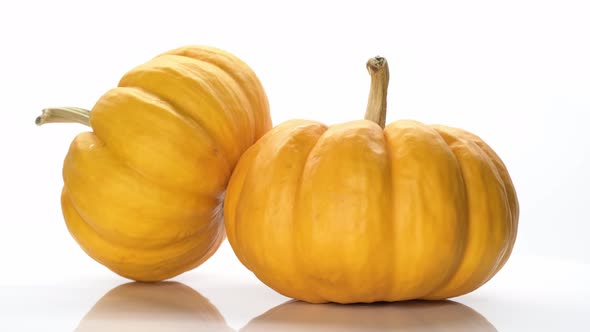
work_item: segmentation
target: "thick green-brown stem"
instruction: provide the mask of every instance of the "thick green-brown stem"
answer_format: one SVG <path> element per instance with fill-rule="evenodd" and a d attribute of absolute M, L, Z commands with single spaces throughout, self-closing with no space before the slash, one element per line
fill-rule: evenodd
<path fill-rule="evenodd" d="M 47 108 L 42 110 L 42 114 L 36 118 L 35 123 L 40 126 L 46 123 L 79 123 L 85 125 L 90 126 L 90 111 L 88 110 L 76 107 L 60 107 L 56 108 Z"/>
<path fill-rule="evenodd" d="M 378 124 L 383 128 L 385 127 L 387 106 L 387 94 L 389 79 L 389 70 L 387 60 L 377 55 L 376 57 L 369 59 L 366 65 L 368 71 L 371 77 L 371 83 L 367 107 L 364 119 L 372 121 Z"/>

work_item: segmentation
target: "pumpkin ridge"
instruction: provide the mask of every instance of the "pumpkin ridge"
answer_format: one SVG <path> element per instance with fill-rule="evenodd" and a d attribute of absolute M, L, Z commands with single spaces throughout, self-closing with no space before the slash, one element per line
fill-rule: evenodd
<path fill-rule="evenodd" d="M 289 127 L 290 131 L 295 132 L 305 130 L 300 126 L 292 127 L 301 124 L 318 124 L 311 121 L 302 122 L 295 120 L 291 120 L 274 128 L 245 152 L 240 159 L 233 173 L 228 187 L 227 192 L 237 192 L 241 193 L 247 189 L 250 179 L 255 177 L 251 172 L 254 167 L 260 160 L 264 160 L 261 149 L 269 141 L 275 140 L 278 135 L 284 127 Z M 232 215 L 232 221 L 228 228 L 233 230 L 228 232 L 228 237 L 234 248 L 243 248 L 242 241 L 236 234 L 239 233 L 238 228 L 242 226 L 239 217 L 239 212 L 245 203 L 244 195 L 232 195 L 225 197 L 230 200 L 229 204 L 225 204 L 226 215 Z M 238 254 L 240 259 L 248 260 L 245 253 L 243 256 Z M 251 268 L 251 264 L 243 263 L 247 268 Z M 293 135 L 293 133 L 286 137 L 288 141 Z M 277 145 L 273 145 L 275 148 Z M 230 219 L 226 218 L 226 221 Z"/>
<path fill-rule="evenodd" d="M 305 156 L 303 152 L 292 159 L 290 151 L 293 147 L 299 151 L 309 150 L 324 126 L 316 122 L 291 120 L 274 128 L 244 153 L 238 164 L 228 187 L 228 192 L 245 193 L 251 188 L 256 192 L 251 195 L 228 195 L 229 202 L 226 206 L 226 223 L 228 238 L 239 260 L 260 279 L 266 284 L 275 287 L 278 283 L 277 279 L 286 278 L 299 285 L 297 262 L 298 257 L 295 253 L 294 238 L 294 233 L 283 228 L 274 231 L 269 229 L 267 233 L 259 235 L 281 243 L 281 258 L 279 262 L 275 259 L 267 260 L 272 247 L 255 247 L 246 233 L 251 234 L 252 228 L 257 229 L 263 224 L 270 224 L 277 222 L 289 229 L 295 227 L 292 222 L 295 205 L 295 198 L 294 194 L 298 187 L 299 171 Z M 242 211 L 248 210 L 252 205 L 257 206 L 266 202 L 270 204 L 278 204 L 268 197 L 260 197 L 260 189 L 270 186 L 268 191 L 279 195 L 288 203 L 268 209 L 273 211 L 261 212 L 257 216 L 244 219 Z M 263 274 L 255 272 L 260 268 L 274 266 L 280 264 L 287 266 L 275 275 L 267 277 Z M 269 172 L 264 181 L 264 185 L 254 180 L 258 175 L 253 171 L 257 167 L 262 167 Z M 278 185 L 272 179 L 288 181 L 289 187 Z M 284 294 L 285 289 L 280 288 L 276 291 L 287 296 L 294 294 Z M 298 286 L 296 294 L 305 290 Z M 268 159 L 269 155 L 276 156 L 276 160 Z"/>
<path fill-rule="evenodd" d="M 463 129 L 453 128 L 455 130 L 463 137 L 476 145 L 483 155 L 484 155 L 488 158 L 491 165 L 497 175 L 504 190 L 507 204 L 507 208 L 510 215 L 508 232 L 509 234 L 506 250 L 502 252 L 502 255 L 497 266 L 486 282 L 494 276 L 503 266 L 507 261 L 510 256 L 517 236 L 518 216 L 518 201 L 514 187 L 505 165 L 501 159 L 493 149 L 478 136 Z"/>
<path fill-rule="evenodd" d="M 256 140 L 255 127 L 254 108 L 249 99 L 248 95 L 233 75 L 223 68 L 211 62 L 196 58 L 189 57 L 185 55 L 171 54 L 164 54 L 163 56 L 182 59 L 198 66 L 193 67 L 189 67 L 179 61 L 176 61 L 179 66 L 192 72 L 197 70 L 209 73 L 213 76 L 219 75 L 211 71 L 217 70 L 223 75 L 225 75 L 225 79 L 230 79 L 233 85 L 224 84 L 220 81 L 220 85 L 229 96 L 223 97 L 219 95 L 218 88 L 214 88 L 211 82 L 197 77 L 202 85 L 207 86 L 210 97 L 216 101 L 220 107 L 230 117 L 234 117 L 238 114 L 243 125 L 237 128 L 241 139 L 238 141 L 245 146 L 241 149 L 242 153 Z M 236 103 L 236 109 L 227 107 L 228 103 L 221 101 L 229 98 Z M 170 105 L 175 105 L 174 101 L 169 101 Z M 234 165 L 238 161 L 234 160 Z M 242 137 L 246 134 L 247 138 Z"/>
<path fill-rule="evenodd" d="M 254 146 L 245 152 L 235 168 L 231 178 L 226 189 L 232 188 L 232 190 L 237 190 L 238 194 L 236 195 L 237 201 L 232 206 L 233 211 L 229 212 L 230 204 L 225 200 L 228 200 L 227 195 L 224 199 L 224 217 L 230 213 L 236 216 L 232 220 L 232 224 L 227 227 L 226 225 L 226 233 L 232 247 L 241 248 L 237 233 L 238 221 L 238 208 L 241 203 L 243 197 L 241 194 L 244 189 L 244 184 L 246 180 L 246 176 L 253 164 L 244 162 L 251 159 L 250 155 L 256 152 L 256 147 Z M 239 253 L 243 252 L 239 249 L 238 250 L 234 250 L 237 257 L 246 268 L 250 269 L 250 267 L 245 256 Z M 227 223 L 228 218 L 224 218 L 224 223 Z M 242 165 L 247 165 L 242 169 Z M 239 184 L 235 183 L 240 180 Z"/>
<path fill-rule="evenodd" d="M 453 277 L 458 271 L 462 261 L 466 253 L 466 245 L 468 237 L 469 215 L 469 205 L 467 191 L 467 184 L 465 183 L 463 170 L 457 157 L 451 146 L 440 133 L 440 132 L 431 126 L 425 124 L 421 124 L 426 128 L 430 129 L 431 133 L 437 136 L 439 141 L 445 146 L 454 160 L 455 164 L 459 171 L 457 180 L 461 182 L 462 201 L 463 205 L 459 210 L 463 215 L 462 219 L 464 224 L 462 228 L 462 233 L 459 237 L 461 245 L 461 253 L 455 256 L 455 260 L 448 272 L 446 278 L 428 292 L 418 297 L 418 298 L 422 298 L 434 293 L 445 286 Z"/>
<path fill-rule="evenodd" d="M 491 279 L 499 270 L 503 266 L 503 262 L 505 258 L 511 254 L 509 253 L 510 247 L 510 243 L 512 238 L 513 228 L 513 220 L 511 208 L 508 196 L 505 182 L 492 158 L 490 156 L 486 151 L 479 146 L 475 140 L 472 141 L 475 147 L 474 148 L 478 149 L 482 155 L 486 157 L 491 168 L 496 175 L 499 183 L 504 194 L 504 202 L 509 216 L 508 220 L 507 231 L 509 235 L 504 244 L 501 252 L 499 255 L 500 259 L 496 263 L 482 283 L 482 285 Z"/>
<path fill-rule="evenodd" d="M 514 186 L 506 166 L 502 160 L 496 152 L 480 137 L 470 132 L 463 129 L 457 128 L 452 128 L 471 140 L 482 149 L 484 153 L 488 156 L 498 171 L 506 187 L 510 187 L 511 190 L 506 190 L 508 195 L 511 199 L 508 201 L 514 200 L 513 204 L 509 205 L 513 219 L 513 220 L 517 220 L 519 215 L 518 202 Z"/>
<path fill-rule="evenodd" d="M 463 252 L 462 236 L 464 232 L 464 187 L 458 180 L 461 176 L 456 159 L 443 139 L 430 127 L 420 122 L 412 120 L 398 120 L 385 127 L 392 144 L 392 172 L 394 172 L 393 195 L 392 213 L 398 218 L 394 226 L 394 240 L 398 242 L 393 247 L 403 255 L 398 255 L 394 269 L 394 278 L 400 278 L 394 292 L 394 301 L 421 298 L 442 285 L 453 272 L 458 262 L 457 254 Z M 441 255 L 437 260 L 429 259 L 427 255 Z M 444 232 L 449 237 L 443 237 L 439 232 Z M 435 230 L 439 235 L 433 235 Z"/>
<path fill-rule="evenodd" d="M 269 109 L 268 97 L 263 92 L 263 86 L 255 72 L 242 60 L 230 53 L 216 48 L 207 46 L 196 49 L 192 47 L 183 47 L 169 51 L 163 54 L 173 54 L 193 59 L 204 61 L 218 68 L 229 75 L 237 84 L 237 85 L 246 97 L 253 113 L 253 118 L 252 126 L 254 130 L 256 140 L 259 138 L 272 127 L 272 118 L 264 116 L 260 118 L 256 117 L 260 113 L 265 116 L 264 112 L 256 112 L 260 108 L 267 110 Z M 231 70 L 227 63 L 236 63 L 241 67 L 239 71 Z M 254 84 L 257 89 L 245 89 L 244 86 Z M 210 60 L 215 60 L 221 58 L 225 61 L 214 62 Z M 237 74 L 238 72 L 248 74 L 243 76 Z"/>
<path fill-rule="evenodd" d="M 305 176 L 307 168 L 307 166 L 310 161 L 310 157 L 315 149 L 316 149 L 320 140 L 325 134 L 329 128 L 324 125 L 325 129 L 318 138 L 315 142 L 312 147 L 308 152 L 304 159 L 295 193 L 293 214 L 293 230 L 294 228 L 293 237 L 294 241 L 292 241 L 294 246 L 294 250 L 293 252 L 297 253 L 299 251 L 297 245 L 298 241 L 297 236 L 302 236 L 297 233 L 301 226 L 297 224 L 302 222 L 298 216 L 298 211 L 300 211 L 300 195 L 302 184 L 305 180 Z M 327 297 L 322 295 L 317 292 L 318 287 L 310 287 L 309 290 L 316 297 L 320 299 L 319 303 L 320 302 L 326 302 Z M 315 281 L 317 280 L 316 276 L 307 274 L 303 274 L 302 277 L 306 279 Z M 298 265 L 299 261 L 295 259 L 295 263 Z M 305 271 L 305 268 L 300 270 Z"/>
<path fill-rule="evenodd" d="M 504 163 L 494 150 L 478 136 L 464 130 L 460 130 L 466 135 L 472 138 L 475 144 L 479 146 L 490 159 L 493 165 L 496 169 L 501 179 L 504 186 L 506 195 L 508 202 L 508 208 L 511 214 L 510 223 L 510 239 L 508 244 L 508 248 L 503 257 L 494 274 L 498 272 L 502 268 L 509 258 L 513 249 L 518 230 L 519 206 L 518 200 L 514 186 L 506 167 Z"/>
<path fill-rule="evenodd" d="M 236 216 L 233 225 L 233 230 L 235 245 L 236 248 L 242 248 L 245 246 L 242 244 L 248 242 L 243 239 L 243 236 L 240 236 L 241 232 L 238 231 L 241 226 L 244 222 L 242 219 L 237 217 L 240 210 L 240 206 L 242 206 L 244 201 L 241 194 L 244 190 L 251 171 L 259 154 L 259 150 L 252 146 L 252 156 L 248 155 L 249 158 L 246 160 L 250 161 L 247 166 L 243 171 L 243 180 L 239 188 L 240 194 L 234 208 Z M 243 260 L 243 264 L 251 271 L 252 264 L 249 263 L 248 254 L 243 254 L 245 255 L 240 255 L 240 261 Z M 241 160 L 245 160 L 246 154 L 249 151 L 246 151 Z"/>
<path fill-rule="evenodd" d="M 216 199 L 216 197 L 208 194 L 197 192 L 192 192 L 187 190 L 183 190 L 179 188 L 175 188 L 171 186 L 162 183 L 154 179 L 129 163 L 121 156 L 115 153 L 105 142 L 101 140 L 103 143 L 106 149 L 108 149 L 113 157 L 123 166 L 131 170 L 147 182 L 151 183 L 166 190 L 194 197 L 197 196 L 209 199 Z"/>
<path fill-rule="evenodd" d="M 242 82 L 236 76 L 234 71 L 229 69 L 225 66 L 220 66 L 219 64 L 202 59 L 194 57 L 189 56 L 185 54 L 173 54 L 173 55 L 194 61 L 206 63 L 218 69 L 222 72 L 226 74 L 234 83 L 237 88 L 241 93 L 241 94 L 247 102 L 248 106 L 245 110 L 248 116 L 247 115 L 249 126 L 252 130 L 254 135 L 253 140 L 257 139 L 259 135 L 258 132 L 260 125 L 257 123 L 258 121 L 255 116 L 256 110 L 257 109 L 254 104 L 250 98 L 250 94 L 244 88 Z"/>
<path fill-rule="evenodd" d="M 426 127 L 430 128 L 435 135 L 437 135 L 447 148 L 454 160 L 456 165 L 459 170 L 459 176 L 457 180 L 461 182 L 463 207 L 459 210 L 463 212 L 463 217 L 462 219 L 464 223 L 462 230 L 463 231 L 460 237 L 462 240 L 462 248 L 460 253 L 454 263 L 454 266 L 450 270 L 445 280 L 428 293 L 431 294 L 436 290 L 441 288 L 448 283 L 457 272 L 466 253 L 466 245 L 468 236 L 469 218 L 469 204 L 467 192 L 467 185 L 465 181 L 463 169 L 456 154 L 455 153 L 448 142 L 443 138 L 439 131 L 426 124 Z"/>
<path fill-rule="evenodd" d="M 236 167 L 236 174 L 239 170 L 239 183 L 238 180 L 237 175 L 235 176 L 236 180 L 234 180 L 234 176 L 232 174 L 232 190 L 237 190 L 241 194 L 249 186 L 249 182 L 255 167 L 252 165 L 257 165 L 262 160 L 261 153 L 260 144 L 255 144 L 245 152 Z M 242 227 L 248 227 L 248 221 L 244 221 L 243 219 L 236 217 L 232 225 L 233 229 L 234 239 L 236 248 L 244 248 L 248 242 L 237 234 L 244 233 L 239 231 Z M 233 206 L 233 213 L 238 215 L 243 206 L 248 204 L 246 201 L 245 196 L 237 195 L 238 199 Z M 253 258 L 253 262 L 256 263 L 256 255 L 249 252 L 246 254 L 242 255 L 241 259 L 249 262 L 249 257 Z M 249 269 L 253 267 L 253 264 L 248 263 L 243 264 Z M 273 131 L 269 132 L 269 137 L 276 133 L 276 128 L 273 128 Z M 257 219 L 252 223 L 260 222 L 263 220 Z M 260 141 L 265 141 L 269 140 L 268 138 L 264 138 Z"/>
<path fill-rule="evenodd" d="M 142 84 L 141 78 L 136 78 L 135 75 L 141 69 L 146 68 L 154 71 L 157 67 L 162 72 L 166 73 L 166 78 L 173 80 L 178 79 L 173 76 L 186 76 L 179 73 L 178 68 L 172 68 L 169 64 L 166 66 L 153 62 L 166 60 L 160 56 L 150 61 L 135 68 L 124 75 L 119 82 L 118 87 L 125 88 L 133 88 L 160 100 L 173 109 L 176 115 L 181 117 L 196 130 L 203 132 L 210 142 L 220 150 L 227 168 L 231 169 L 237 160 L 234 151 L 229 151 L 225 145 L 218 143 L 224 140 L 206 121 L 199 112 L 191 112 L 180 106 L 178 103 L 155 92 L 152 87 Z M 232 132 L 232 136 L 235 140 L 237 129 L 231 118 L 232 115 L 220 100 L 218 95 L 207 81 L 199 77 L 199 75 L 193 75 L 190 80 L 196 82 L 200 87 L 199 91 L 208 97 L 199 100 L 205 103 L 207 107 L 221 109 L 228 126 L 233 127 L 223 129 Z M 177 66 L 194 73 L 194 68 L 187 68 L 179 62 L 168 59 L 168 63 L 173 63 Z M 176 57 L 193 60 L 197 63 L 208 63 L 194 59 L 171 54 L 166 54 L 167 58 Z M 139 75 L 146 75 L 146 72 Z"/>
<path fill-rule="evenodd" d="M 216 226 L 216 222 L 212 222 L 202 225 L 201 225 L 192 232 L 184 234 L 182 237 L 176 239 L 170 240 L 165 243 L 151 245 L 142 247 L 138 247 L 137 245 L 128 245 L 124 243 L 124 241 L 115 241 L 107 236 L 101 228 L 97 227 L 95 221 L 80 209 L 68 192 L 67 198 L 72 207 L 88 227 L 92 229 L 96 234 L 106 241 L 118 246 L 128 249 L 151 250 L 161 249 L 162 248 L 173 244 L 177 244 L 200 233 L 209 231 Z M 206 218 L 206 215 L 202 215 L 192 219 Z M 64 182 L 64 189 L 69 192 L 68 187 Z M 170 221 L 178 221 L 178 218 L 174 219 Z M 147 241 L 154 240 L 148 238 Z M 145 239 L 147 237 L 141 237 Z"/>
<path fill-rule="evenodd" d="M 349 261 L 355 266 L 345 271 L 335 271 L 332 263 L 323 265 L 316 259 L 307 262 L 303 261 L 302 271 L 307 271 L 305 278 L 309 280 L 310 287 L 324 302 L 328 299 L 338 302 L 350 301 L 345 297 L 334 298 L 337 288 L 342 287 L 371 298 L 388 277 L 384 268 L 367 265 L 368 260 L 375 252 L 375 243 L 366 239 L 365 234 L 374 230 L 382 231 L 382 224 L 376 222 L 380 211 L 384 206 L 380 204 L 384 199 L 375 195 L 376 200 L 366 200 L 359 194 L 359 190 L 369 190 L 371 182 L 364 180 L 365 176 L 380 180 L 378 187 L 380 193 L 385 175 L 380 170 L 361 162 L 358 158 L 367 158 L 383 163 L 387 162 L 385 158 L 382 129 L 372 121 L 358 120 L 338 124 L 328 127 L 317 140 L 307 156 L 304 164 L 297 195 L 297 207 L 294 222 L 302 224 L 294 229 L 305 231 L 301 242 L 304 246 L 299 251 L 299 255 L 312 254 L 334 261 Z M 329 243 L 323 243 L 316 234 L 324 234 L 330 228 L 362 246 L 362 250 L 353 258 L 345 254 L 337 235 L 333 234 Z M 334 181 L 347 181 L 354 178 L 356 173 L 361 178 L 360 182 L 353 180 L 342 190 L 312 185 L 317 181 L 335 172 L 343 178 L 334 178 Z M 358 272 L 368 268 L 379 277 L 379 285 L 375 284 L 363 289 L 362 285 L 365 281 Z M 355 216 L 341 214 L 339 206 L 344 207 L 349 204 L 356 204 L 358 198 L 363 205 L 349 211 Z M 355 165 L 349 167 L 344 160 L 349 160 Z M 342 153 L 346 154 L 342 160 L 342 164 L 338 162 Z M 322 214 L 320 206 L 325 206 L 326 213 Z M 337 149 L 340 154 L 327 153 Z M 326 205 L 328 197 L 335 199 Z M 367 224 L 364 219 L 372 221 Z"/>
<path fill-rule="evenodd" d="M 162 182 L 147 174 L 139 168 L 131 164 L 126 158 L 110 148 L 106 141 L 102 139 L 98 133 L 94 132 L 106 149 L 110 151 L 111 155 L 117 159 L 122 165 L 130 169 L 139 175 L 145 180 L 165 189 L 176 192 L 180 194 L 191 196 L 198 196 L 206 198 L 218 198 L 207 193 L 191 190 L 186 187 L 176 187 Z M 180 113 L 178 113 L 176 108 L 167 101 L 156 95 L 139 87 L 131 86 L 126 86 L 121 88 L 138 91 L 153 98 L 155 98 L 161 101 L 173 115 L 190 125 L 196 130 L 199 130 L 198 124 L 192 122 Z M 229 164 L 224 154 L 221 154 L 222 160 Z M 212 138 L 210 141 L 212 146 L 218 145 Z M 205 130 L 201 131 L 207 134 Z"/>
<path fill-rule="evenodd" d="M 464 190 L 465 194 L 464 201 L 465 202 L 464 206 L 463 211 L 465 211 L 465 225 L 463 237 L 463 249 L 459 258 L 452 271 L 442 283 L 434 289 L 427 294 L 423 294 L 422 298 L 428 298 L 431 294 L 435 294 L 448 285 L 448 282 L 452 280 L 459 271 L 462 262 L 467 252 L 467 245 L 470 240 L 468 230 L 469 232 L 470 221 L 469 206 L 469 197 L 467 194 L 467 185 L 464 179 L 464 170 L 455 152 L 452 147 L 455 142 L 447 140 L 447 138 L 441 134 L 437 128 L 433 126 L 429 126 L 438 134 L 448 147 L 456 161 L 457 164 L 460 171 L 460 178 L 463 185 Z M 459 139 L 453 136 L 454 141 Z"/>
<path fill-rule="evenodd" d="M 164 245 L 152 248 L 142 248 L 130 247 L 121 241 L 115 241 L 99 232 L 91 224 L 87 222 L 84 216 L 80 212 L 71 198 L 65 187 L 64 195 L 62 199 L 66 199 L 68 204 L 71 206 L 72 212 L 76 214 L 82 224 L 88 227 L 89 231 L 96 235 L 102 241 L 112 248 L 119 248 L 131 251 L 138 251 L 144 254 L 154 253 L 164 248 L 172 248 L 181 242 L 192 242 L 191 238 L 199 234 L 194 234 L 183 239 L 182 241 L 170 242 Z M 180 265 L 166 273 L 169 275 L 175 275 L 189 270 L 199 265 L 208 258 L 209 258 L 216 248 L 220 245 L 224 238 L 224 227 L 220 227 L 216 232 L 215 241 L 209 241 L 207 248 L 203 253 L 207 253 L 187 267 L 184 268 Z M 142 266 L 144 264 L 136 263 L 122 262 L 105 258 L 99 258 L 94 255 L 89 255 L 94 259 L 103 265 L 106 264 L 109 269 L 128 278 L 138 280 L 130 274 L 122 272 L 115 266 L 128 265 Z M 147 264 L 150 265 L 155 265 L 159 266 L 166 265 L 166 263 L 173 262 L 184 256 L 190 256 L 194 246 L 176 255 L 168 256 L 165 260 L 161 260 L 156 264 Z M 66 224 L 69 230 L 72 224 L 66 217 Z M 86 247 L 81 245 L 83 250 L 87 251 Z M 74 237 L 76 240 L 78 243 L 78 238 Z M 142 280 L 145 281 L 153 281 L 151 280 Z M 170 278 L 166 276 L 164 279 Z"/>
<path fill-rule="evenodd" d="M 149 183 L 159 190 L 163 190 L 172 193 L 178 193 L 177 189 L 165 186 L 152 180 L 124 161 L 126 160 L 120 157 L 111 150 L 103 140 L 94 133 L 87 132 L 95 137 L 97 141 L 101 144 L 115 162 L 119 164 L 122 168 L 130 170 L 133 175 L 137 176 L 138 180 Z M 77 212 L 84 221 L 87 224 L 98 234 L 105 239 L 108 233 L 117 234 L 120 240 L 123 235 L 116 232 L 109 231 L 104 228 L 98 227 L 96 222 L 91 218 L 77 205 L 72 197 L 68 195 L 73 207 L 75 207 Z M 219 209 L 221 202 L 218 202 L 215 208 L 210 210 L 206 213 L 193 214 L 189 217 L 184 218 L 180 217 L 167 218 L 163 220 L 173 222 L 177 222 L 182 219 L 186 222 L 193 222 L 200 219 L 207 220 L 211 212 Z M 207 231 L 210 227 L 214 227 L 216 223 L 210 222 L 207 224 L 199 225 L 183 237 L 193 236 L 203 231 Z M 212 196 L 198 193 L 190 193 L 190 197 L 205 200 L 215 200 L 216 198 Z M 158 248 L 162 248 L 164 243 L 160 244 L 152 244 L 148 246 L 139 246 L 140 249 Z M 155 238 L 147 238 L 145 236 L 136 238 L 138 239 L 142 238 L 151 241 L 162 241 L 161 239 Z M 69 190 L 69 181 L 64 180 L 63 187 Z M 124 239 L 135 241 L 136 239 L 127 235 L 122 237 Z M 178 242 L 182 241 L 182 238 L 179 240 L 168 240 L 167 243 Z M 136 243 L 133 247 L 138 247 Z M 130 250 L 134 248 L 129 246 Z"/>
<path fill-rule="evenodd" d="M 217 233 L 214 241 L 209 241 L 209 244 L 200 259 L 194 261 L 194 263 L 189 265 L 184 268 L 183 272 L 189 271 L 205 262 L 207 260 L 214 254 L 224 240 L 226 239 L 225 228 L 223 221 L 223 216 L 216 222 L 220 223 L 220 227 L 218 228 Z M 199 234 L 193 234 L 189 237 L 194 237 Z M 188 241 L 189 238 L 185 239 Z M 212 225 L 216 223 L 211 223 Z"/>
<path fill-rule="evenodd" d="M 215 236 L 213 241 L 209 240 L 206 249 L 202 252 L 205 253 L 191 264 L 184 266 L 181 264 L 173 264 L 177 267 L 168 271 L 164 277 L 143 280 L 146 281 L 157 281 L 171 278 L 171 277 L 190 270 L 198 266 L 212 256 L 212 255 L 222 243 L 225 238 L 223 234 L 225 228 L 220 227 Z M 157 264 L 151 264 L 149 265 L 159 266 L 166 265 L 171 262 L 182 261 L 187 261 L 180 259 L 187 256 L 191 256 L 195 248 L 194 246 L 176 255 L 172 255 L 163 260 L 159 260 Z M 132 279 L 136 279 L 131 275 L 127 275 L 123 271 L 116 272 L 123 276 Z M 196 234 L 184 240 L 187 242 L 197 235 Z M 144 266 L 144 264 L 132 264 L 138 266 Z M 172 245 L 167 245 L 168 248 L 172 248 Z M 125 264 L 129 266 L 129 263 Z"/>
<path fill-rule="evenodd" d="M 493 163 L 488 156 L 471 138 L 463 135 L 454 128 L 439 125 L 433 127 L 445 140 L 450 146 L 467 151 L 466 155 L 470 155 L 468 165 L 478 159 L 483 163 L 495 178 L 498 184 L 491 184 L 494 186 L 499 186 L 500 191 L 495 194 L 488 192 L 483 194 L 487 195 L 490 194 L 502 198 L 501 206 L 508 215 L 500 216 L 499 220 L 502 221 L 507 232 L 510 232 L 509 225 L 505 225 L 507 219 L 510 223 L 510 210 L 503 182 L 496 169 Z M 483 270 L 473 266 L 470 270 L 462 271 L 462 282 L 454 285 L 449 289 L 445 289 L 448 284 L 440 289 L 428 295 L 434 298 L 439 298 L 442 290 L 444 295 L 459 296 L 478 288 L 484 284 L 494 275 L 500 260 L 496 259 L 492 265 Z M 495 228 L 496 218 L 486 215 L 486 229 L 481 230 L 491 235 L 482 241 L 494 242 L 492 235 L 494 232 L 491 228 Z M 495 257 L 502 257 L 507 246 L 504 242 L 494 254 Z M 468 232 L 465 241 L 467 249 L 467 244 L 474 240 Z M 478 220 L 470 220 L 467 224 L 468 227 L 478 222 Z M 460 265 L 453 276 L 454 277 L 462 270 Z M 465 209 L 470 212 L 469 195 L 467 195 L 468 208 Z M 465 172 L 462 165 L 459 166 L 465 178 Z M 484 257 L 490 253 L 484 251 L 480 253 Z M 481 239 L 474 243 L 480 243 Z M 486 173 L 479 173 L 480 176 Z M 462 261 L 466 261 L 464 256 Z M 476 202 L 477 206 L 482 207 Z M 455 150 L 452 150 L 456 156 Z M 477 167 L 481 169 L 482 165 Z M 474 259 L 475 255 L 470 258 Z"/>

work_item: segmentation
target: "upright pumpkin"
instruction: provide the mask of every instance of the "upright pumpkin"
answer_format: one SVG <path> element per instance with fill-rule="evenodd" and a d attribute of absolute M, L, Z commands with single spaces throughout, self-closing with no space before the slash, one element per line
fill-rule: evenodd
<path fill-rule="evenodd" d="M 77 108 L 47 108 L 35 122 L 40 125 L 51 122 L 78 122 L 91 126 L 94 131 L 81 133 L 73 140 L 63 166 L 62 210 L 69 231 L 86 253 L 121 276 L 140 281 L 156 281 L 170 278 L 197 266 L 214 253 L 225 237 L 222 214 L 223 195 L 231 173 L 241 154 L 271 127 L 271 122 L 267 98 L 260 82 L 249 66 L 233 55 L 218 49 L 207 47 L 182 47 L 162 54 L 126 73 L 115 88 L 105 93 L 90 111 Z"/>
<path fill-rule="evenodd" d="M 240 261 L 262 281 L 283 295 L 310 302 L 367 302 L 418 299 L 442 299 L 462 295 L 478 288 L 496 274 L 509 257 L 516 237 L 519 209 L 516 194 L 506 167 L 493 150 L 480 138 L 464 130 L 438 125 L 426 125 L 417 121 L 401 120 L 385 126 L 386 97 L 389 74 L 386 59 L 377 56 L 366 63 L 372 80 L 365 120 L 329 126 L 306 120 L 291 120 L 277 126 L 266 134 L 243 155 L 232 176 L 226 193 L 225 220 L 228 239 Z"/>

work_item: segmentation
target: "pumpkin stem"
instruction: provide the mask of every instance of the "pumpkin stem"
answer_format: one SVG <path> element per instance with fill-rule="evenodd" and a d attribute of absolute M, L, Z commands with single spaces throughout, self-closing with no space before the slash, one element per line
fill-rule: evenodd
<path fill-rule="evenodd" d="M 35 124 L 40 126 L 46 123 L 79 123 L 90 127 L 90 111 L 88 110 L 76 107 L 59 107 L 57 108 L 47 108 L 42 110 L 42 114 L 35 119 Z"/>
<path fill-rule="evenodd" d="M 385 127 L 387 106 L 387 94 L 389 79 L 389 70 L 387 60 L 383 57 L 377 56 L 368 60 L 366 66 L 371 78 L 371 83 L 367 107 L 364 119 L 372 121 L 378 124 L 383 128 Z"/>

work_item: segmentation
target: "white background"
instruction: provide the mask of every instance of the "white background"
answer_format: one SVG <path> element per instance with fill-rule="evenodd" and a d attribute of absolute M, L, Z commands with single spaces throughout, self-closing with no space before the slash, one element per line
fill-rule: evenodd
<path fill-rule="evenodd" d="M 43 107 L 68 105 L 90 108 L 102 93 L 115 86 L 124 72 L 164 51 L 187 44 L 204 44 L 223 48 L 242 58 L 256 71 L 269 97 L 274 125 L 291 118 L 315 119 L 331 124 L 363 117 L 369 81 L 364 65 L 369 56 L 382 55 L 389 60 L 391 73 L 388 122 L 404 118 L 465 128 L 484 138 L 506 163 L 515 185 L 521 208 L 519 232 L 514 252 L 514 262 L 527 257 L 566 264 L 590 264 L 590 188 L 590 140 L 587 129 L 590 118 L 590 4 L 586 1 L 361 1 L 351 2 L 169 1 L 82 2 L 53 0 L 45 2 L 21 1 L 0 3 L 0 124 L 1 178 L 0 285 L 6 293 L 18 285 L 50 285 L 56 280 L 85 280 L 83 275 L 122 281 L 86 256 L 70 237 L 63 222 L 59 202 L 62 161 L 73 137 L 85 128 L 78 125 L 55 125 L 38 128 L 32 123 Z M 223 253 L 210 259 L 220 270 L 249 278 L 225 243 Z M 205 266 L 186 274 L 198 278 L 199 273 L 214 273 Z M 547 262 L 546 270 L 556 269 Z"/>

